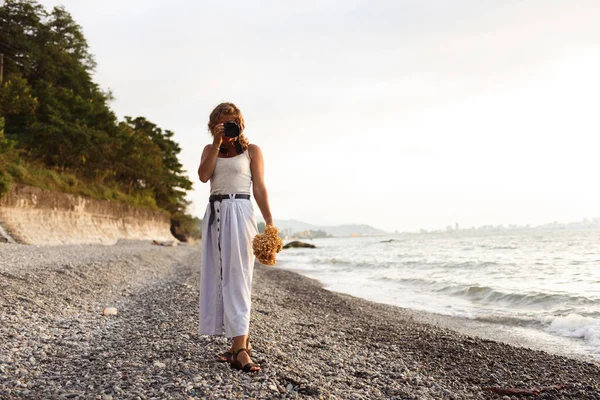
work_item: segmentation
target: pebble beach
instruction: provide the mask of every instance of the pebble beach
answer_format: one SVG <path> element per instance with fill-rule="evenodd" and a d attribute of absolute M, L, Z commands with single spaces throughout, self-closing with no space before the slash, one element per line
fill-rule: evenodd
<path fill-rule="evenodd" d="M 247 374 L 232 369 L 225 363 L 215 363 L 215 356 L 229 347 L 225 338 L 197 335 L 200 246 L 159 247 L 148 242 L 121 242 L 113 246 L 66 246 L 42 247 L 0 243 L 0 399 L 293 399 L 600 399 L 600 365 L 478 337 L 422 322 L 412 311 L 376 303 L 324 290 L 318 282 L 283 269 L 257 265 L 254 273 L 251 336 L 254 361 L 262 365 L 260 373 Z"/>

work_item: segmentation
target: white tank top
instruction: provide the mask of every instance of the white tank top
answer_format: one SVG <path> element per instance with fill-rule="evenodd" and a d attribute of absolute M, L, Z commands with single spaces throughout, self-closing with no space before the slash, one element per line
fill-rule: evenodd
<path fill-rule="evenodd" d="M 243 153 L 231 158 L 221 158 L 217 157 L 214 171 L 210 179 L 211 194 L 250 194 L 252 176 L 250 166 L 250 157 L 247 148 Z"/>

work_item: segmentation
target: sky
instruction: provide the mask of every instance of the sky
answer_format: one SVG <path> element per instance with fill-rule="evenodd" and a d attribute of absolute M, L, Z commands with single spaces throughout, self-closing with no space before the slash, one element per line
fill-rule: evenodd
<path fill-rule="evenodd" d="M 189 212 L 203 217 L 210 188 L 198 180 L 197 171 L 203 147 L 212 141 L 206 127 L 210 112 L 219 102 L 232 101 L 243 111 L 248 139 L 261 148 L 265 159 L 265 177 L 274 219 L 294 219 L 321 225 L 360 223 L 388 231 L 438 230 L 457 223 L 462 227 L 575 221 L 600 215 L 600 112 L 600 4 L 595 0 L 564 1 L 546 0 L 381 0 L 259 1 L 107 0 L 45 0 L 39 2 L 48 8 L 63 4 L 81 26 L 98 65 L 93 79 L 104 89 L 110 89 L 116 98 L 111 105 L 119 118 L 141 116 L 172 132 L 182 148 L 180 159 L 194 184 Z"/>

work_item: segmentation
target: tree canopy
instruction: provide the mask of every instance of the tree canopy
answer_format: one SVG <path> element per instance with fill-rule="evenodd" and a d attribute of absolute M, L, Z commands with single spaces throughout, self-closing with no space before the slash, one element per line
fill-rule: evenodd
<path fill-rule="evenodd" d="M 60 171 L 67 171 L 89 181 L 116 186 L 125 193 L 153 199 L 155 206 L 168 212 L 175 218 L 183 218 L 188 204 L 185 198 L 192 185 L 178 158 L 181 148 L 173 139 L 174 133 L 163 129 L 143 117 L 126 117 L 124 121 L 118 121 L 109 104 L 112 99 L 111 91 L 103 91 L 92 79 L 96 63 L 81 28 L 62 5 L 49 11 L 34 0 L 5 0 L 0 9 L 0 53 L 4 55 L 4 78 L 0 85 L 0 121 L 2 125 L 0 132 L 0 157 L 17 153 L 22 160 Z"/>

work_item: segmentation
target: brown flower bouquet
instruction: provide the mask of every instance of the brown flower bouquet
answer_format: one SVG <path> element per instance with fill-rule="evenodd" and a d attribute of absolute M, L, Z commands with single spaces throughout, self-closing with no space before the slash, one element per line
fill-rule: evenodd
<path fill-rule="evenodd" d="M 253 253 L 262 264 L 272 266 L 276 264 L 276 254 L 282 250 L 283 246 L 283 242 L 278 235 L 279 231 L 275 226 L 267 225 L 265 229 L 264 233 L 256 235 L 253 240 Z"/>

